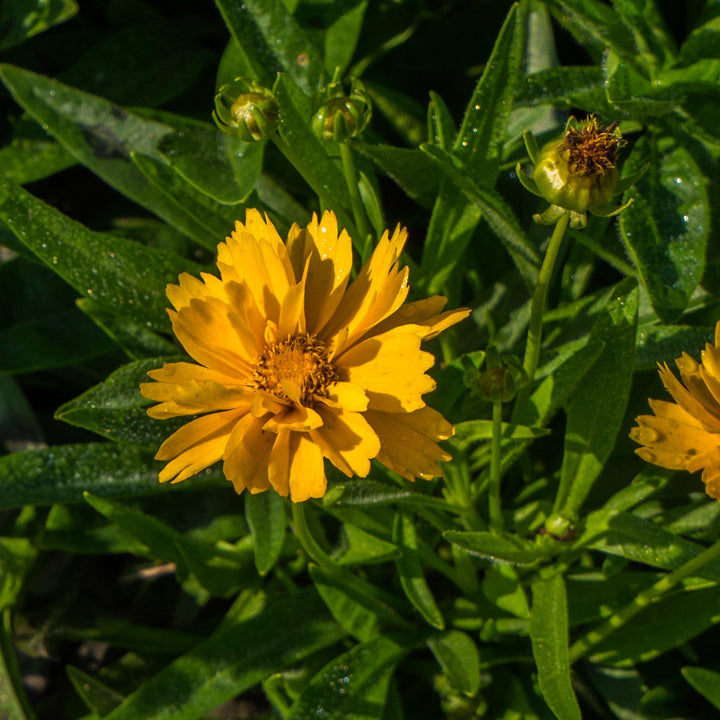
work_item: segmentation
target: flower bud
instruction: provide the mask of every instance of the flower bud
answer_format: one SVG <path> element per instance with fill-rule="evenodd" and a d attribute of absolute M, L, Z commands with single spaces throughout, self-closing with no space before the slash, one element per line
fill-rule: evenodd
<path fill-rule="evenodd" d="M 534 218 L 539 222 L 550 225 L 569 212 L 571 227 L 582 228 L 587 223 L 586 211 L 600 216 L 607 217 L 617 214 L 629 204 L 619 207 L 611 206 L 610 201 L 613 196 L 625 190 L 642 175 L 643 171 L 622 181 L 616 165 L 618 151 L 624 144 L 619 128 L 613 123 L 602 129 L 594 116 L 590 116 L 580 123 L 571 117 L 561 138 L 551 141 L 538 150 L 532 135 L 526 135 L 526 144 L 534 166 L 531 178 L 524 174 L 518 165 L 518 178 L 527 189 L 551 203 L 550 208 Z"/>
<path fill-rule="evenodd" d="M 372 106 L 369 96 L 360 81 L 353 80 L 350 95 L 345 95 L 341 82 L 334 82 L 316 96 L 315 102 L 316 110 L 312 120 L 312 128 L 316 135 L 324 141 L 344 142 L 349 138 L 358 136 L 368 125 L 372 112 Z"/>
<path fill-rule="evenodd" d="M 249 142 L 263 140 L 275 132 L 278 122 L 278 108 L 272 93 L 266 88 L 252 81 L 236 78 L 233 82 L 222 86 L 215 97 L 215 110 L 212 115 L 219 128 L 227 134 L 238 136 L 242 141 Z"/>
<path fill-rule="evenodd" d="M 486 352 L 484 372 L 477 368 L 469 368 L 464 375 L 464 384 L 474 393 L 483 399 L 493 402 L 499 401 L 506 402 L 513 400 L 517 392 L 527 381 L 527 375 L 516 356 L 500 356 L 495 348 L 490 346 Z"/>

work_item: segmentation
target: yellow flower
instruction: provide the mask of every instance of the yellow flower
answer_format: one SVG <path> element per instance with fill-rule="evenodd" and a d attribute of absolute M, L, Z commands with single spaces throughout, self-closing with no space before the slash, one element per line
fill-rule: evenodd
<path fill-rule="evenodd" d="M 148 410 L 149 416 L 160 419 L 200 414 L 164 441 L 155 458 L 168 462 L 159 475 L 160 482 L 180 482 L 222 459 L 224 474 L 240 494 L 246 487 L 252 494 L 272 489 L 296 502 L 325 495 L 324 457 L 347 476 L 367 476 L 373 458 L 407 479 L 429 478 L 442 473 L 437 463 L 451 458 L 436 442 L 453 435 L 453 428 L 439 413 L 425 405 L 422 395 L 436 387 L 426 372 L 434 363 L 433 355 L 420 350 L 420 343 L 468 316 L 468 308 L 441 313 L 446 300 L 438 296 L 403 305 L 408 293 L 408 269 L 397 266 L 408 233 L 398 226 L 391 238 L 386 231 L 368 262 L 351 283 L 352 247 L 347 231 L 339 232 L 335 215 L 327 211 L 319 222 L 315 216 L 305 229 L 293 225 L 284 244 L 272 223 L 255 210 L 248 210 L 244 224 L 238 221 L 232 235 L 218 245 L 219 277 L 203 272 L 201 280 L 184 273 L 166 292 L 175 310 L 168 310 L 176 337 L 196 363 L 172 362 L 148 373 L 155 382 L 142 384 L 142 395 L 159 403 Z"/>
<path fill-rule="evenodd" d="M 676 404 L 660 400 L 649 400 L 654 414 L 636 417 L 637 426 L 630 433 L 630 438 L 643 445 L 635 451 L 644 460 L 668 469 L 681 469 L 693 472 L 703 469 L 702 478 L 707 494 L 720 501 L 720 322 L 716 325 L 714 346 L 708 343 L 701 355 L 701 364 L 685 353 L 675 361 L 680 371 L 681 380 L 677 379 L 665 363 L 659 367 L 660 377 L 665 387 L 672 396 Z"/>

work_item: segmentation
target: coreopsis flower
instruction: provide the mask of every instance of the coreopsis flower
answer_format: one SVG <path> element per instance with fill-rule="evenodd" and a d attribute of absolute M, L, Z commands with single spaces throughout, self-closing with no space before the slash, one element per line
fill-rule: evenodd
<path fill-rule="evenodd" d="M 681 374 L 679 381 L 665 363 L 658 367 L 662 382 L 675 401 L 648 400 L 655 415 L 643 415 L 636 418 L 638 425 L 630 432 L 630 437 L 644 447 L 636 448 L 636 453 L 646 461 L 665 468 L 686 470 L 690 472 L 702 471 L 702 480 L 708 495 L 720 501 L 720 322 L 715 328 L 715 345 L 707 344 L 701 355 L 701 364 L 685 353 L 675 361 Z"/>
<path fill-rule="evenodd" d="M 627 189 L 644 173 L 645 169 L 621 181 L 619 172 L 616 166 L 618 152 L 624 143 L 617 124 L 612 122 L 607 128 L 602 128 L 594 116 L 590 116 L 580 123 L 573 116 L 569 119 L 564 132 L 560 138 L 547 143 L 539 150 L 531 133 L 526 133 L 524 137 L 529 156 L 533 164 L 532 176 L 525 175 L 518 162 L 516 170 L 518 177 L 525 188 L 548 201 L 551 206 L 533 219 L 543 224 L 554 224 L 563 214 L 570 213 L 570 223 L 572 227 L 581 228 L 587 224 L 587 211 L 604 218 L 616 215 L 628 206 L 631 201 L 621 206 L 615 206 L 610 203 L 611 198 Z"/>
<path fill-rule="evenodd" d="M 419 344 L 469 315 L 467 308 L 441 313 L 446 300 L 438 296 L 403 305 L 408 295 L 408 269 L 397 266 L 408 233 L 399 226 L 391 236 L 386 232 L 366 265 L 351 283 L 352 247 L 347 231 L 339 232 L 335 215 L 329 211 L 303 228 L 293 225 L 284 243 L 271 222 L 252 209 L 218 248 L 217 266 L 221 276 L 201 273 L 201 279 L 182 273 L 177 285 L 168 285 L 167 295 L 175 310 L 169 310 L 174 333 L 194 362 L 174 362 L 147 373 L 155 381 L 141 385 L 142 395 L 159 403 L 148 410 L 149 416 L 160 419 L 199 414 L 163 442 L 155 458 L 167 462 L 158 479 L 178 483 L 222 459 L 224 474 L 237 490 L 258 493 L 271 488 L 296 502 L 325 495 L 325 458 L 347 476 L 368 476 L 373 458 L 407 479 L 428 478 L 442 474 L 437 462 L 451 459 L 437 443 L 453 434 L 453 427 L 421 397 L 436 386 L 426 372 L 434 363 L 433 355 L 421 350 Z"/>

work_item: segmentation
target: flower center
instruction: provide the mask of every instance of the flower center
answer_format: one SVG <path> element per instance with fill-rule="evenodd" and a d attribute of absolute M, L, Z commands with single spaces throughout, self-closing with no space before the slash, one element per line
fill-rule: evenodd
<path fill-rule="evenodd" d="M 257 363 L 251 377 L 251 386 L 255 389 L 264 390 L 283 400 L 295 400 L 306 406 L 311 404 L 314 396 L 327 396 L 329 385 L 338 379 L 337 372 L 327 356 L 327 351 L 324 344 L 311 335 L 304 333 L 288 337 L 267 348 Z"/>
<path fill-rule="evenodd" d="M 624 141 L 613 133 L 614 127 L 612 123 L 604 130 L 599 127 L 595 117 L 590 117 L 581 125 L 580 129 L 569 127 L 564 139 L 564 147 L 568 154 L 568 163 L 572 173 L 586 175 L 593 175 L 599 173 L 603 173 L 615 165 L 617 152 Z"/>

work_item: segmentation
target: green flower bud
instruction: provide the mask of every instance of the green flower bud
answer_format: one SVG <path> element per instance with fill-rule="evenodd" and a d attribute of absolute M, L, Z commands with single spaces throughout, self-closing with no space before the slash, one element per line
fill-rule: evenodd
<path fill-rule="evenodd" d="M 493 346 L 487 348 L 485 360 L 485 370 L 481 372 L 480 368 L 469 368 L 464 375 L 464 383 L 470 390 L 483 399 L 492 402 L 498 401 L 507 402 L 513 400 L 517 392 L 527 381 L 527 375 L 516 357 L 510 355 L 501 357 Z"/>
<path fill-rule="evenodd" d="M 605 217 L 616 215 L 631 203 L 616 207 L 610 204 L 611 197 L 625 190 L 641 176 L 645 170 L 621 181 L 619 172 L 616 166 L 618 151 L 624 144 L 619 128 L 613 122 L 606 128 L 601 128 L 594 116 L 590 116 L 580 123 L 571 117 L 561 138 L 551 141 L 538 150 L 531 133 L 526 133 L 525 139 L 528 152 L 534 165 L 531 178 L 522 172 L 518 164 L 517 170 L 519 179 L 527 189 L 551 203 L 550 207 L 540 215 L 535 216 L 536 221 L 545 224 L 552 224 L 569 212 L 571 227 L 581 228 L 586 225 L 588 212 Z"/>
<path fill-rule="evenodd" d="M 278 108 L 273 95 L 268 89 L 252 81 L 236 78 L 233 82 L 222 86 L 215 97 L 215 107 L 213 118 L 220 129 L 227 134 L 234 135 L 246 142 L 263 140 L 275 132 L 278 122 Z"/>
<path fill-rule="evenodd" d="M 316 135 L 324 141 L 344 142 L 349 138 L 358 136 L 367 126 L 372 114 L 372 105 L 370 99 L 361 82 L 353 79 L 350 95 L 345 95 L 341 82 L 334 82 L 316 96 L 315 103 L 316 110 L 312 120 L 312 128 Z"/>

